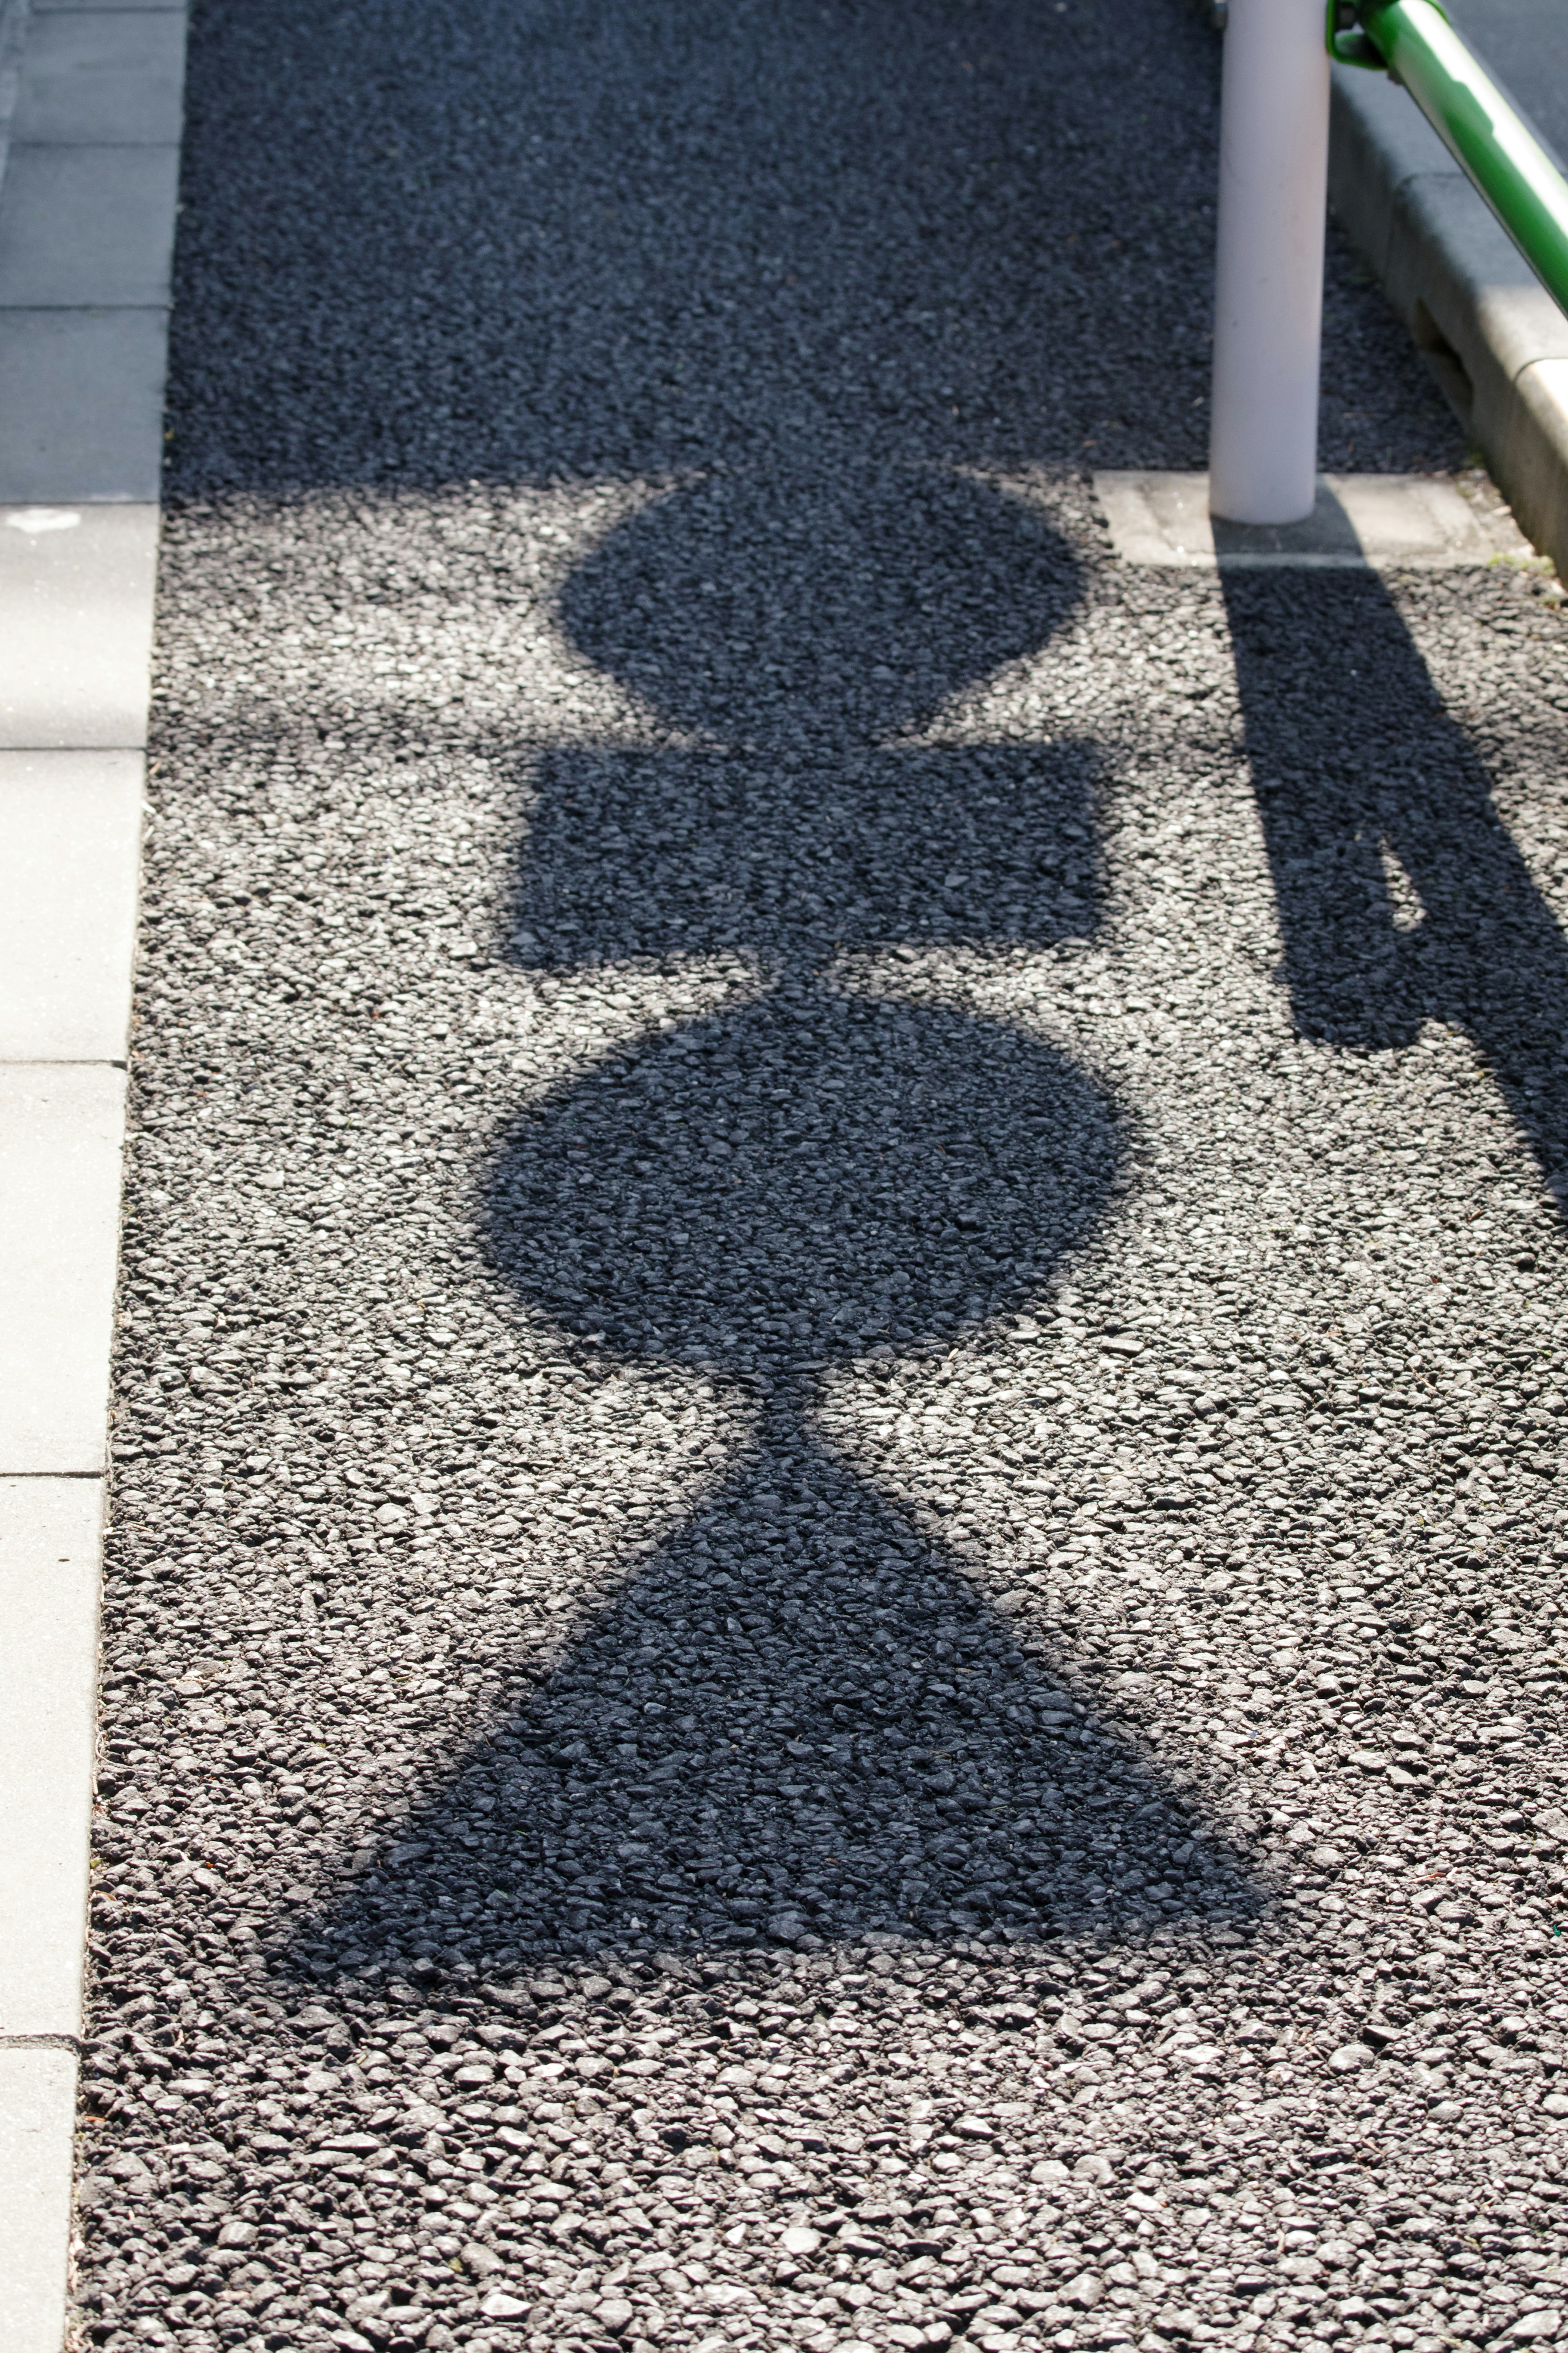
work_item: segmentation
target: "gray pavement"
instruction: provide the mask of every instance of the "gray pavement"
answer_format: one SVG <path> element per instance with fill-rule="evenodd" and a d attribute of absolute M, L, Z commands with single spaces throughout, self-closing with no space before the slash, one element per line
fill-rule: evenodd
<path fill-rule="evenodd" d="M 108 1459 L 108 1413 L 158 518 L 163 355 L 175 204 L 183 10 L 56 11 L 14 0 L 0 9 L 0 2338 L 9 2353 L 58 2353 L 68 2333 L 74 2156 L 97 1716 L 99 1607 Z"/>
<path fill-rule="evenodd" d="M 873 7 L 219 5 L 193 32 L 115 1426 L 78 2290 L 86 2340 L 108 2348 L 984 2347 L 1526 2346 L 1561 2329 L 1564 1863 L 1562 1191 L 1568 1182 L 1564 624 L 1535 571 L 1213 575 L 1117 562 L 1089 476 L 1202 464 L 1216 53 L 1169 9 Z M 1331 257 L 1323 460 L 1342 473 L 1458 470 L 1463 446 L 1415 354 L 1337 244 Z"/>
<path fill-rule="evenodd" d="M 1568 153 L 1568 20 L 1559 0 L 1457 0 L 1447 11 L 1451 20 L 1561 164 Z"/>

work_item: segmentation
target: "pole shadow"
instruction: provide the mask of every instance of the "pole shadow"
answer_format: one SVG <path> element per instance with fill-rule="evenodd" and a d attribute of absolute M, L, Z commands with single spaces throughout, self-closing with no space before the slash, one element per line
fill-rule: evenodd
<path fill-rule="evenodd" d="M 1487 771 L 1464 732 L 1447 715 L 1387 587 L 1374 574 L 1222 573 L 1247 746 L 1277 898 L 1293 1016 L 1302 1035 L 1365 1050 L 1410 1044 L 1432 1018 L 1466 1029 L 1488 1062 L 1560 1204 L 1568 1194 L 1568 944 L 1496 809 Z M 1315 649 L 1327 642 L 1345 649 L 1346 677 L 1324 681 Z M 1401 908 L 1385 847 L 1420 901 Z"/>

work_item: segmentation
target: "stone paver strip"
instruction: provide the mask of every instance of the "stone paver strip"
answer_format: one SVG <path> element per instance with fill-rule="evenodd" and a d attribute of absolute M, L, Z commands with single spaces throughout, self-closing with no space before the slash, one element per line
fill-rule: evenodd
<path fill-rule="evenodd" d="M 157 499 L 167 318 L 162 309 L 11 308 L 0 311 L 0 496 L 9 502 L 79 501 L 152 501 Z"/>
<path fill-rule="evenodd" d="M 153 505 L 29 504 L 0 508 L 0 748 L 133 748 L 145 743 L 153 605 L 158 546 L 158 511 Z"/>
<path fill-rule="evenodd" d="M 163 391 L 184 28 L 177 10 L 41 8 L 11 77 L 15 15 L 0 65 L 8 142 L 0 185 L 0 1610 L 6 1634 L 0 1663 L 0 2339 L 8 2353 L 59 2353 L 64 2333 L 83 1923 L 92 1776 L 108 1373 L 117 1250 L 125 1076 L 163 433 Z"/>
<path fill-rule="evenodd" d="M 0 1472 L 98 1474 L 104 1469 L 106 1381 L 115 1277 L 125 1082 L 123 1072 L 104 1063 L 29 1063 L 0 1065 Z"/>
<path fill-rule="evenodd" d="M 0 306 L 55 308 L 82 306 L 167 306 L 178 160 L 174 147 L 61 146 L 14 146 L 6 166 L 4 206 L 0 210 Z"/>
<path fill-rule="evenodd" d="M 185 15 L 186 0 L 31 0 L 30 12 L 32 16 L 123 12 L 139 14 L 158 13 Z"/>
<path fill-rule="evenodd" d="M 0 753 L 0 934 L 6 942 L 6 987 L 0 999 L 0 1061 L 123 1062 L 128 1013 L 126 982 L 134 944 L 137 859 L 142 816 L 143 759 L 139 753 Z"/>
<path fill-rule="evenodd" d="M 96 1714 L 96 1653 L 103 1483 L 96 1477 L 0 1479 L 0 1605 L 6 1636 L 0 1652 L 0 1788 L 5 1801 L 0 1830 L 0 2037 L 52 2035 L 74 2040 L 80 2032 L 82 1938 Z"/>
<path fill-rule="evenodd" d="M 0 2043 L 0 2342 L 14 2353 L 58 2353 L 65 2336 L 68 2243 L 70 2225 L 72 2133 L 75 2115 L 77 2067 L 73 2052 L 65 2046 Z"/>
<path fill-rule="evenodd" d="M 37 16 L 28 35 L 22 90 L 11 129 L 15 144 L 50 143 L 177 145 L 180 137 L 184 35 L 183 16 L 167 9 L 63 11 Z"/>

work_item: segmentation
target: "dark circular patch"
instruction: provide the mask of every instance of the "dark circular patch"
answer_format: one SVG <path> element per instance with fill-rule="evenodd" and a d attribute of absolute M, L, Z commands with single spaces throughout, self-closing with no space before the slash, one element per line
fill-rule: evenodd
<path fill-rule="evenodd" d="M 805 737 L 871 740 L 928 720 L 946 699 L 1037 649 L 1063 626 L 1078 598 L 1079 566 L 1054 527 L 1017 500 L 954 474 L 926 468 L 867 468 L 851 476 L 784 468 L 715 477 L 653 504 L 616 531 L 574 571 L 563 594 L 563 618 L 584 656 L 626 681 L 669 719 L 730 744 L 784 745 Z"/>
<path fill-rule="evenodd" d="M 1027 1299 L 1103 1200 L 1116 1161 L 1115 1120 L 1102 1092 L 1067 1059 L 1013 1027 L 938 1009 L 859 999 L 805 986 L 783 988 L 742 1012 L 710 1018 L 645 1050 L 619 1056 L 524 1119 L 495 1172 L 489 1211 L 494 1247 L 508 1274 L 552 1320 L 579 1334 L 598 1333 L 629 1356 L 792 1366 L 855 1354 L 872 1340 L 947 1342 L 963 1327 Z"/>

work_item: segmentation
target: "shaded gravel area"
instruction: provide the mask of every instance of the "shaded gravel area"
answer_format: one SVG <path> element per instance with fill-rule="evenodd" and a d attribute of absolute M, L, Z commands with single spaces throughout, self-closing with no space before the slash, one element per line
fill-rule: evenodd
<path fill-rule="evenodd" d="M 1197 24 L 1154 6 L 379 6 L 202 8 L 193 54 L 120 1346 L 77 2289 L 85 2342 L 238 2349 L 982 2347 L 988 2352 L 1529 2345 L 1561 2328 L 1565 1909 L 1563 1188 L 1568 1185 L 1568 817 L 1559 775 L 1568 666 L 1555 588 L 1527 570 L 1389 579 L 1132 574 L 1112 565 L 1087 468 L 1201 463 L 1216 54 Z M 1415 356 L 1335 248 L 1324 405 L 1326 461 L 1417 471 L 1464 459 Z"/>

